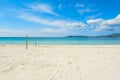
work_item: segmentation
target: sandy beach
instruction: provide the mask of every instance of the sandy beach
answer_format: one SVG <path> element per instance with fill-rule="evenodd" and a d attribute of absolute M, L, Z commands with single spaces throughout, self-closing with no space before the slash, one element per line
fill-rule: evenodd
<path fill-rule="evenodd" d="M 111 45 L 105 46 L 107 45 L 91 46 L 92 45 L 86 46 L 66 46 L 68 45 L 62 46 L 63 45 L 55 46 L 36 46 L 38 47 L 32 46 L 34 45 L 29 46 L 28 50 L 26 50 L 24 45 L 0 45 L 0 80 L 120 80 L 120 46 L 118 45 Z"/>

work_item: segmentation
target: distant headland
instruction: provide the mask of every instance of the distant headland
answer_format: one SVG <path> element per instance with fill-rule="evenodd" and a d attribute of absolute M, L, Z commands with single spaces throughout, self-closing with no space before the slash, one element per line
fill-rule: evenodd
<path fill-rule="evenodd" d="M 120 38 L 120 33 L 116 33 L 114 34 L 107 35 L 95 36 L 65 36 L 68 37 L 76 37 L 89 38 Z"/>

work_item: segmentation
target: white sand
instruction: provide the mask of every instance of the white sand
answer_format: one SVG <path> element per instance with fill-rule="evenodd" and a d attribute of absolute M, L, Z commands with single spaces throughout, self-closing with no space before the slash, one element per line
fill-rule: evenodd
<path fill-rule="evenodd" d="M 25 46 L 23 45 L 18 45 L 20 46 L 14 45 L 0 45 L 0 80 L 120 80 L 120 46 L 40 46 L 35 48 L 34 46 L 29 46 L 29 50 L 25 50 Z"/>

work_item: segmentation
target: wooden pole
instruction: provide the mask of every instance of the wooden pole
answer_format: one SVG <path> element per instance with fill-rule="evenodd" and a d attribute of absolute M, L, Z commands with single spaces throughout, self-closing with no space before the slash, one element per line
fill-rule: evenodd
<path fill-rule="evenodd" d="M 35 48 L 37 44 L 35 40 Z"/>
<path fill-rule="evenodd" d="M 28 49 L 28 36 L 26 34 L 26 49 Z"/>

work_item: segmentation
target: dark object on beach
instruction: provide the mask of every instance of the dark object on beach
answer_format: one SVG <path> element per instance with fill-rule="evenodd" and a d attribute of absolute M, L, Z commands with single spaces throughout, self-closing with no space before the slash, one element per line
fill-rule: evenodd
<path fill-rule="evenodd" d="M 37 45 L 36 40 L 35 42 L 35 48 Z"/>
<path fill-rule="evenodd" d="M 28 36 L 26 34 L 26 49 L 28 49 Z"/>

